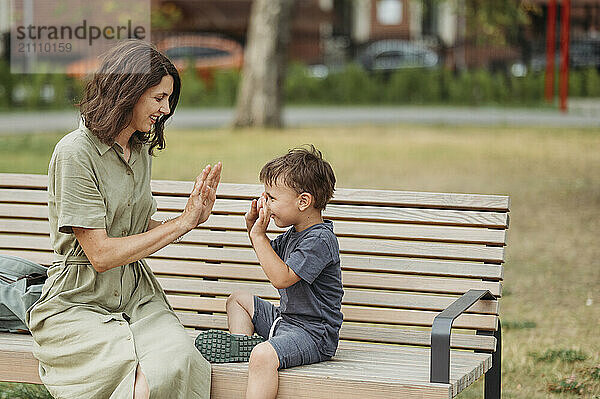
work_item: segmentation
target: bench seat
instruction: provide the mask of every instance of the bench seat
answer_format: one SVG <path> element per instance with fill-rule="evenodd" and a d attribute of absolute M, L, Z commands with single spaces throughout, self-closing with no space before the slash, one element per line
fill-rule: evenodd
<path fill-rule="evenodd" d="M 454 396 L 480 377 L 491 367 L 491 354 L 457 351 L 453 351 L 450 375 L 450 384 L 429 383 L 429 364 L 430 352 L 429 348 L 403 347 L 353 342 L 342 342 L 334 358 L 327 362 L 280 371 L 280 396 L 303 399 L 316 398 L 347 398 L 353 395 L 368 398 L 406 397 L 413 395 L 420 395 L 424 398 L 448 398 Z M 0 333 L 0 380 L 34 383 L 41 383 L 37 373 L 38 363 L 31 353 L 33 337 L 23 334 Z M 235 363 L 233 364 L 213 364 L 212 369 L 213 398 L 238 399 L 244 395 L 247 378 L 247 363 Z"/>

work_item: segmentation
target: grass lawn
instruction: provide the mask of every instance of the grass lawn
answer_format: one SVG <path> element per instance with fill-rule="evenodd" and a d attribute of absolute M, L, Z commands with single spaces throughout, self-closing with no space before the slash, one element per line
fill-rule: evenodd
<path fill-rule="evenodd" d="M 153 161 L 153 179 L 192 179 L 208 163 L 224 161 L 223 182 L 257 183 L 257 175 L 263 163 L 291 147 L 311 142 L 322 150 L 336 172 L 339 187 L 365 187 L 400 190 L 506 194 L 511 195 L 511 222 L 505 272 L 504 296 L 501 302 L 501 318 L 505 327 L 503 338 L 503 398 L 600 398 L 600 163 L 600 130 L 545 128 L 483 128 L 406 126 L 292 129 L 279 131 L 245 130 L 168 131 L 167 148 Z M 18 137 L 0 136 L 0 172 L 46 173 L 48 161 L 55 143 L 62 135 L 39 135 Z M 465 399 L 482 397 L 481 382 L 464 391 L 458 398 Z"/>

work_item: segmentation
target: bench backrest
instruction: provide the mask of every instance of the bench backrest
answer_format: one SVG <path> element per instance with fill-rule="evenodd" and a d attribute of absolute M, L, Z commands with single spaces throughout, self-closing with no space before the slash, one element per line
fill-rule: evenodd
<path fill-rule="evenodd" d="M 323 215 L 333 220 L 340 247 L 345 295 L 343 301 L 344 324 L 341 333 L 341 339 L 376 342 L 429 346 L 431 325 L 435 316 L 459 296 L 471 289 L 487 289 L 500 298 L 508 220 L 509 198 L 505 196 L 350 189 L 338 189 Z M 227 328 L 225 305 L 228 294 L 237 289 L 246 289 L 266 299 L 277 301 L 278 293 L 269 283 L 258 263 L 247 236 L 243 216 L 252 200 L 262 193 L 262 185 L 232 184 L 221 183 L 217 201 L 208 221 L 186 235 L 182 243 L 169 245 L 148 258 L 148 263 L 160 281 L 183 324 L 190 329 Z M 48 266 L 52 261 L 47 214 L 47 175 L 0 174 L 0 252 L 23 257 Z M 486 300 L 477 303 L 455 321 L 451 344 L 455 348 L 494 351 L 496 346 L 495 337 L 487 335 L 475 335 L 474 331 L 493 331 L 497 330 L 499 306 L 497 300 Z M 193 183 L 155 180 L 151 186 L 159 208 L 155 220 L 178 215 L 185 205 Z M 283 231 L 272 224 L 268 232 L 272 238 Z"/>

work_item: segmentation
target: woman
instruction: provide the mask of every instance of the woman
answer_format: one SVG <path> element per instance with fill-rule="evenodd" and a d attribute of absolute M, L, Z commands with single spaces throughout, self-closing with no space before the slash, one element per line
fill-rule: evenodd
<path fill-rule="evenodd" d="M 39 374 L 50 393 L 57 398 L 210 398 L 210 365 L 198 352 L 168 303 L 164 293 L 144 258 L 169 244 L 207 219 L 213 207 L 222 164 L 206 167 L 196 181 L 183 213 L 177 218 L 162 222 L 151 218 L 157 208 L 150 189 L 151 161 L 154 148 L 165 148 L 164 123 L 176 109 L 181 85 L 179 75 L 171 62 L 151 45 L 140 41 L 124 41 L 107 52 L 99 69 L 88 84 L 80 108 L 82 119 L 78 129 L 65 136 L 56 146 L 50 162 L 48 176 L 50 236 L 55 254 L 40 300 L 28 311 L 27 321 L 35 342 L 33 355 L 40 360 Z"/>

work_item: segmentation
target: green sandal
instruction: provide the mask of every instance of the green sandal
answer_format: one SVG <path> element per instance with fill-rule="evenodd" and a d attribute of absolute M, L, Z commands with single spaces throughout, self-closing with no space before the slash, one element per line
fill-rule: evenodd
<path fill-rule="evenodd" d="M 266 341 L 261 337 L 256 335 L 252 336 L 248 336 L 239 334 L 233 334 L 220 330 L 208 330 L 200 333 L 196 338 L 195 345 L 205 359 L 212 363 L 245 362 L 249 360 L 252 349 L 260 343 Z"/>

